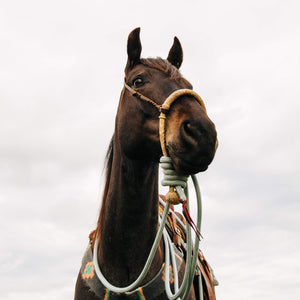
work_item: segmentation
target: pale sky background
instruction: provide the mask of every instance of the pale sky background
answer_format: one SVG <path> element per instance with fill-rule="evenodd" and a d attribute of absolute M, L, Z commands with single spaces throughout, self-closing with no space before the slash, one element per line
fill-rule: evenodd
<path fill-rule="evenodd" d="M 203 200 L 202 248 L 220 283 L 216 290 L 218 300 L 300 299 L 300 205 L 299 164 L 300 143 L 299 139 L 300 91 L 300 1 L 253 0 L 177 1 L 89 1 L 63 0 L 41 1 L 1 0 L 0 5 L 0 227 L 1 232 L 0 255 L 0 299 L 61 300 L 72 299 L 77 275 L 89 233 L 94 228 L 98 215 L 103 185 L 103 165 L 105 153 L 113 131 L 115 114 L 123 81 L 123 72 L 126 61 L 126 43 L 129 32 L 140 25 L 143 49 L 142 56 L 167 56 L 175 35 L 180 39 L 185 53 L 181 71 L 205 101 L 210 116 L 217 126 L 220 145 L 215 159 L 208 171 L 198 176 L 202 190 Z"/>

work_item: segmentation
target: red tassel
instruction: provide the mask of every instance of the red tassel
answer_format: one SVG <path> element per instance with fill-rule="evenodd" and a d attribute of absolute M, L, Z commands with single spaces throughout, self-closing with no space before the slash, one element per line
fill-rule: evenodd
<path fill-rule="evenodd" d="M 186 220 L 190 225 L 194 231 L 196 235 L 200 242 L 201 238 L 203 238 L 197 226 L 192 219 L 189 213 L 187 206 L 187 198 L 184 202 L 181 198 L 180 200 L 181 204 L 182 202 L 183 214 Z"/>

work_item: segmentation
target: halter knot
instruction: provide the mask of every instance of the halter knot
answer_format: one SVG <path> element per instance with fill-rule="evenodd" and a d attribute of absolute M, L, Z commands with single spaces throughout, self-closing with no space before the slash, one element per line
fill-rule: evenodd
<path fill-rule="evenodd" d="M 166 196 L 166 201 L 170 203 L 171 204 L 175 204 L 175 205 L 180 203 L 180 198 L 178 194 L 175 190 L 174 187 L 179 186 L 183 189 L 186 187 L 187 183 L 188 176 L 182 175 L 177 174 L 172 163 L 172 162 L 171 158 L 166 156 L 162 156 L 160 160 L 160 165 L 163 171 L 164 176 L 161 182 L 162 186 L 170 186 L 170 189 Z"/>
<path fill-rule="evenodd" d="M 159 107 L 159 112 L 165 114 L 169 111 L 166 107 L 165 109 L 162 105 L 160 106 Z"/>

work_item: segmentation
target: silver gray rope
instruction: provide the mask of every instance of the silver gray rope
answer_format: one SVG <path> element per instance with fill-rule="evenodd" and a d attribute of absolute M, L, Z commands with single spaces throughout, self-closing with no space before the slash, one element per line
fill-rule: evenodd
<path fill-rule="evenodd" d="M 180 175 L 176 173 L 173 166 L 172 161 L 170 157 L 162 156 L 160 160 L 160 165 L 163 171 L 164 177 L 160 183 L 164 186 L 180 186 L 184 189 L 186 189 L 188 176 Z"/>
<path fill-rule="evenodd" d="M 163 233 L 168 214 L 170 206 L 171 205 L 167 203 L 165 207 L 159 228 L 145 265 L 141 273 L 137 279 L 131 284 L 125 287 L 117 287 L 108 282 L 102 273 L 99 266 L 97 257 L 98 251 L 98 240 L 95 241 L 93 252 L 93 261 L 96 273 L 99 279 L 105 287 L 112 291 L 116 293 L 124 293 L 132 291 L 139 287 L 140 284 L 147 274 L 153 260 L 160 241 Z"/>

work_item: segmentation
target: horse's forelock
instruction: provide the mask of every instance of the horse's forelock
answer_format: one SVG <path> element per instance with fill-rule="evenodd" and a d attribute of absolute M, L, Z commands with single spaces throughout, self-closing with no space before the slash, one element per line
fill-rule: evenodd
<path fill-rule="evenodd" d="M 182 77 L 178 69 L 169 62 L 159 57 L 155 58 L 153 58 L 141 59 L 141 63 L 146 66 L 159 70 L 163 72 L 171 77 L 171 79 L 177 79 L 182 78 Z"/>
<path fill-rule="evenodd" d="M 140 60 L 142 64 L 148 67 L 156 69 L 166 74 L 170 77 L 170 79 L 174 80 L 178 82 L 183 82 L 192 88 L 191 84 L 182 76 L 178 68 L 177 68 L 173 65 L 167 60 L 158 57 L 156 58 L 143 58 Z"/>

